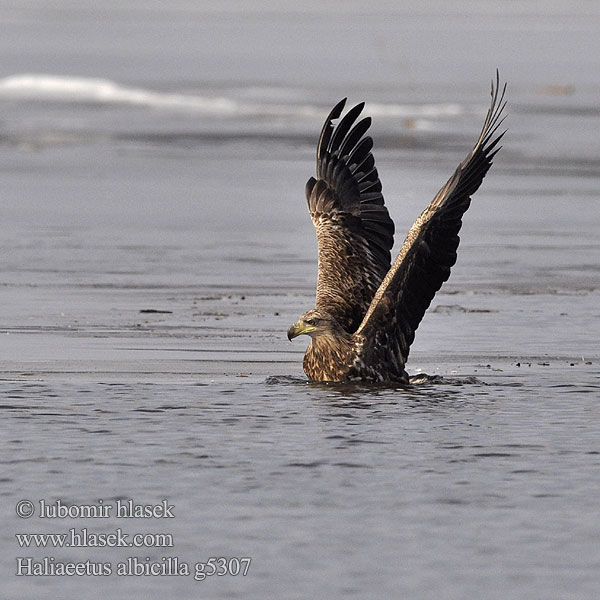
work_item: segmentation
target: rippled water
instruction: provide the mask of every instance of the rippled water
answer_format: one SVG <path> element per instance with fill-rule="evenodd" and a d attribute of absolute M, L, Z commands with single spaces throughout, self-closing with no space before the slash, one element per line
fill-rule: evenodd
<path fill-rule="evenodd" d="M 181 0 L 168 8 L 146 3 L 107 3 L 100 13 L 85 4 L 52 6 L 37 1 L 1 11 L 10 27 L 0 41 L 5 58 L 0 75 L 1 258 L 0 377 L 3 594 L 8 598 L 280 598 L 591 599 L 597 596 L 599 577 L 600 375 L 598 341 L 600 270 L 597 7 L 553 2 L 539 15 L 525 1 L 472 13 L 470 5 L 369 8 L 336 3 L 336 18 L 319 2 L 296 14 L 263 1 L 244 11 L 234 1 L 217 9 Z M 343 96 L 367 102 L 386 202 L 397 225 L 397 242 L 472 146 L 487 108 L 488 83 L 497 65 L 509 83 L 509 132 L 503 149 L 465 218 L 458 263 L 418 330 L 407 368 L 415 384 L 401 387 L 308 384 L 302 374 L 303 339 L 288 343 L 284 332 L 314 301 L 316 243 L 302 193 L 314 167 L 314 144 L 328 107 Z M 17 557 L 117 564 L 131 557 L 157 565 L 174 556 L 192 567 L 212 557 L 252 558 L 247 576 L 139 575 L 17 577 Z M 113 532 L 121 527 L 127 533 L 172 534 L 173 546 L 136 548 L 20 548 L 15 533 Z M 173 519 L 42 519 L 38 514 L 40 500 L 77 506 L 122 501 L 174 505 Z M 15 506 L 31 499 L 36 515 L 18 519 Z M 366 36 L 359 50 L 350 34 L 359 24 Z"/>
<path fill-rule="evenodd" d="M 598 418 L 597 387 L 577 383 L 590 373 L 580 366 L 570 369 L 568 377 L 542 375 L 534 365 L 521 375 L 487 377 L 489 383 L 426 384 L 408 389 L 372 389 L 315 385 L 284 377 L 258 382 L 232 379 L 229 383 L 143 383 L 142 375 L 132 382 L 30 382 L 5 385 L 4 416 L 14 424 L 5 444 L 12 456 L 3 466 L 3 486 L 12 490 L 5 500 L 39 495 L 77 505 L 125 496 L 156 503 L 165 496 L 175 505 L 176 518 L 168 524 L 123 524 L 128 530 L 172 532 L 175 550 L 145 550 L 154 559 L 174 554 L 191 563 L 213 556 L 252 556 L 251 573 L 243 580 L 233 577 L 197 582 L 184 578 L 95 579 L 93 588 L 80 580 L 59 582 L 62 592 L 98 597 L 112 590 L 114 594 L 205 596 L 218 598 L 271 596 L 301 598 L 315 592 L 333 596 L 375 597 L 420 594 L 426 584 L 426 597 L 458 597 L 464 593 L 502 599 L 511 588 L 524 597 L 592 597 L 596 581 L 598 441 L 595 424 Z M 132 550 L 80 549 L 53 553 L 67 559 L 125 560 Z M 12 525 L 23 531 L 61 532 L 66 524 L 27 522 Z M 115 519 L 99 527 L 97 520 L 71 520 L 70 525 L 108 532 L 121 524 Z M 49 582 L 27 581 L 31 598 Z M 24 583 L 11 580 L 8 593 L 23 594 Z M 12 539 L 4 554 L 16 554 Z M 26 555 L 43 556 L 49 553 L 41 550 Z"/>

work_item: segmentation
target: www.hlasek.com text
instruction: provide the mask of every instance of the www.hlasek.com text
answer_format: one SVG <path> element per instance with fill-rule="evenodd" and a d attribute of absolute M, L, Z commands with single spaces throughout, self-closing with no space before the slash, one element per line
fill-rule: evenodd
<path fill-rule="evenodd" d="M 169 533 L 125 533 L 120 527 L 112 532 L 94 532 L 84 528 L 79 529 L 71 528 L 65 533 L 19 533 L 15 534 L 19 547 L 23 548 L 32 547 L 43 548 L 47 547 L 58 548 L 83 547 L 174 547 L 173 535 Z"/>

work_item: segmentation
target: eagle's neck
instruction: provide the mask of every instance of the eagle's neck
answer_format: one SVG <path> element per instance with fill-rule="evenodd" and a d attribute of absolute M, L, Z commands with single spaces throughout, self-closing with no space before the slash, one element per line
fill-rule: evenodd
<path fill-rule="evenodd" d="M 348 379 L 348 374 L 352 366 L 353 358 L 353 342 L 351 336 L 341 329 L 340 331 L 333 333 L 325 333 L 312 337 L 304 358 L 303 366 L 306 374 L 312 381 L 344 381 Z"/>

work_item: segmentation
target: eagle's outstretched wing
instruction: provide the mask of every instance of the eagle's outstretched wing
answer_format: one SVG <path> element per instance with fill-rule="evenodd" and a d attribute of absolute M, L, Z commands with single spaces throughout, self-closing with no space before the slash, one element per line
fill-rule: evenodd
<path fill-rule="evenodd" d="M 371 151 L 373 144 L 371 137 L 365 135 L 371 123 L 370 117 L 356 121 L 365 103 L 355 106 L 334 126 L 331 121 L 339 118 L 345 105 L 345 98 L 334 107 L 325 122 L 317 147 L 317 178 L 309 178 L 306 187 L 306 195 L 310 214 L 316 229 L 318 244 L 318 276 L 316 296 L 316 308 L 331 313 L 348 333 L 354 332 L 362 321 L 376 291 L 391 266 L 390 250 L 393 244 L 394 225 L 384 204 L 379 177 Z"/>
<path fill-rule="evenodd" d="M 496 134 L 503 120 L 502 113 L 505 106 L 504 96 L 506 84 L 499 93 L 499 76 L 497 72 L 496 83 L 492 82 L 492 100 L 479 138 L 474 148 L 412 226 L 397 258 L 380 286 L 356 335 L 361 343 L 360 358 L 364 364 L 394 365 L 403 368 L 418 325 L 436 293 L 449 276 L 451 267 L 455 264 L 462 216 L 470 205 L 471 195 L 476 192 L 492 163 L 493 158 L 500 148 L 498 144 L 504 133 Z"/>

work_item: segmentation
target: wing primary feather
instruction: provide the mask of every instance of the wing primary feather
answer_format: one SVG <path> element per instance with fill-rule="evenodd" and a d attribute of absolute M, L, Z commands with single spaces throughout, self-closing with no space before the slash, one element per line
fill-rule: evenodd
<path fill-rule="evenodd" d="M 334 130 L 333 135 L 328 145 L 328 151 L 333 155 L 337 156 L 341 145 L 356 119 L 360 114 L 364 107 L 364 102 L 362 102 L 350 109 L 337 125 Z"/>
<path fill-rule="evenodd" d="M 339 156 L 345 158 L 349 153 L 358 143 L 369 128 L 371 124 L 371 117 L 366 117 L 357 123 L 350 131 L 342 143 L 339 150 Z"/>
<path fill-rule="evenodd" d="M 320 135 L 317 147 L 317 171 L 318 173 L 320 161 L 322 154 L 328 147 L 334 128 L 332 121 L 338 118 L 341 114 L 348 98 L 343 98 L 332 109 L 326 119 Z"/>
<path fill-rule="evenodd" d="M 347 164 L 350 166 L 356 163 L 357 167 L 352 171 L 355 172 L 362 162 L 372 156 L 370 153 L 373 147 L 373 139 L 369 136 L 365 136 L 355 147 L 348 156 L 346 160 Z"/>
<path fill-rule="evenodd" d="M 355 173 L 355 177 L 356 177 L 359 184 L 365 182 L 378 182 L 378 172 L 376 168 L 372 167 L 369 171 L 361 173 Z"/>

